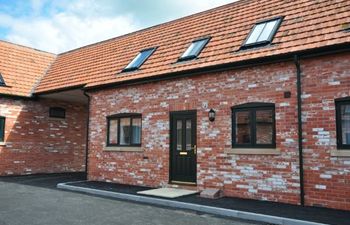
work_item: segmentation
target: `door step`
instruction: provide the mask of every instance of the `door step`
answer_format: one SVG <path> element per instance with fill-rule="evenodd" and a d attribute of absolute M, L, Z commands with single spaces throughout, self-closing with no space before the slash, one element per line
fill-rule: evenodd
<path fill-rule="evenodd" d="M 174 188 L 160 188 L 156 189 L 152 189 L 144 191 L 142 191 L 136 192 L 139 194 L 153 196 L 165 198 L 176 198 L 194 194 L 199 193 L 195 190 L 193 190 Z"/>
<path fill-rule="evenodd" d="M 172 181 L 172 182 L 166 185 L 166 187 L 172 188 L 183 189 L 196 191 L 198 190 L 197 187 L 196 183 L 179 182 L 176 182 Z"/>

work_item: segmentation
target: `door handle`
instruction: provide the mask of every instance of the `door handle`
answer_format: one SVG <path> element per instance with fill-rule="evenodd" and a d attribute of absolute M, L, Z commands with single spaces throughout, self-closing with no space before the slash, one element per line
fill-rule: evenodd
<path fill-rule="evenodd" d="M 196 155 L 197 153 L 197 146 L 195 144 L 193 147 L 194 154 Z"/>

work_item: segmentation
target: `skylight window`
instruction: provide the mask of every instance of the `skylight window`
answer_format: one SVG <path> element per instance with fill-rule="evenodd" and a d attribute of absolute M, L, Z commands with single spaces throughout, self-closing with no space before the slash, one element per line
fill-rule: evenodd
<path fill-rule="evenodd" d="M 1 73 L 0 74 L 0 86 L 6 86 L 6 85 Z"/>
<path fill-rule="evenodd" d="M 150 48 L 148 49 L 142 50 L 125 68 L 123 71 L 124 72 L 131 71 L 139 69 L 142 65 L 153 53 L 156 49 L 157 48 Z"/>
<path fill-rule="evenodd" d="M 271 43 L 282 21 L 282 17 L 281 17 L 270 20 L 256 23 L 252 30 L 249 34 L 243 45 L 243 47 L 248 47 L 260 45 L 263 45 Z"/>
<path fill-rule="evenodd" d="M 193 59 L 198 57 L 198 56 L 204 48 L 208 42 L 209 42 L 210 38 L 205 38 L 197 40 L 196 40 L 191 43 L 191 44 L 179 59 L 179 61 L 188 60 Z"/>

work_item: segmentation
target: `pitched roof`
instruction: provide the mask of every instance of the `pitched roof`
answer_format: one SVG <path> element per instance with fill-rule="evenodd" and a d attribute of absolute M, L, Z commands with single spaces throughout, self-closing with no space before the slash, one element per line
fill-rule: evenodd
<path fill-rule="evenodd" d="M 0 86 L 0 94 L 30 97 L 33 91 L 33 89 L 42 77 L 49 66 L 55 59 L 55 55 L 50 53 L 45 52 L 22 46 L 10 43 L 4 41 L 0 41 L 0 72 L 6 85 L 7 86 Z"/>
<path fill-rule="evenodd" d="M 91 87 L 112 83 L 116 83 L 136 79 L 157 76 L 166 74 L 228 63 L 237 62 L 268 56 L 276 55 L 350 42 L 350 33 L 343 30 L 344 25 L 349 23 L 350 0 L 339 0 L 333 1 L 323 0 L 242 0 L 227 5 L 129 34 L 67 52 L 59 55 L 36 90 L 38 93 L 57 89 L 85 85 Z M 254 24 L 259 21 L 272 18 L 283 15 L 283 21 L 271 45 L 245 50 L 239 50 Z M 185 62 L 177 63 L 178 59 L 193 40 L 210 35 L 211 40 L 199 56 L 199 59 Z M 151 57 L 137 71 L 126 73 L 120 73 L 136 55 L 139 51 L 152 47 L 158 47 Z"/>

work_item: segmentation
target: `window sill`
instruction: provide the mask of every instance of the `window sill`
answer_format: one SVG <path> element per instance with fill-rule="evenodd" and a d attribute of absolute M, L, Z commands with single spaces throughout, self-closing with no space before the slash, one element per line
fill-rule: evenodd
<path fill-rule="evenodd" d="M 280 149 L 274 148 L 228 148 L 230 149 L 225 149 L 225 153 L 229 154 L 246 155 L 279 155 L 281 154 Z"/>
<path fill-rule="evenodd" d="M 6 143 L 4 142 L 0 142 L 0 146 L 2 146 L 6 147 Z"/>
<path fill-rule="evenodd" d="M 331 150 L 331 156 L 338 157 L 350 157 L 350 150 L 343 150 L 337 149 L 339 150 Z"/>
<path fill-rule="evenodd" d="M 102 150 L 106 151 L 117 152 L 143 152 L 142 147 L 128 147 L 112 146 L 107 146 Z"/>

